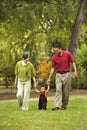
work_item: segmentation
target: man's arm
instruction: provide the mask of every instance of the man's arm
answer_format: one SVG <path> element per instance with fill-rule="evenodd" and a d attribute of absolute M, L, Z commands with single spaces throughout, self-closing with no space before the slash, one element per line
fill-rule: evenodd
<path fill-rule="evenodd" d="M 55 68 L 53 66 L 50 71 L 50 74 L 47 81 L 49 83 L 53 74 L 55 70 Z"/>
<path fill-rule="evenodd" d="M 74 70 L 73 77 L 76 78 L 78 74 L 77 75 L 77 70 L 75 62 L 73 62 L 72 65 Z"/>
<path fill-rule="evenodd" d="M 47 89 L 46 92 L 48 92 L 50 88 L 50 83 L 47 83 L 48 87 L 47 85 Z"/>

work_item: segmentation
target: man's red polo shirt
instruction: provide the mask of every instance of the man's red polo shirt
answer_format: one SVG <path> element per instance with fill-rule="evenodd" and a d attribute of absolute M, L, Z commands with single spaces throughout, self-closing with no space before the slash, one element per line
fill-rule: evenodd
<path fill-rule="evenodd" d="M 70 63 L 73 62 L 74 62 L 74 58 L 73 57 L 69 51 L 63 51 L 62 54 L 62 56 L 60 56 L 57 54 L 55 54 L 52 58 L 52 67 L 56 67 L 56 72 L 65 72 L 70 71 Z"/>

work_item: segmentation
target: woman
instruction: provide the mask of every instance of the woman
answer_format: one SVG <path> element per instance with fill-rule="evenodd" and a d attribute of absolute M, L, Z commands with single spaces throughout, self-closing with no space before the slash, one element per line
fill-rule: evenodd
<path fill-rule="evenodd" d="M 24 110 L 28 110 L 29 108 L 29 99 L 31 87 L 31 77 L 33 80 L 34 84 L 34 88 L 36 88 L 36 84 L 35 73 L 35 69 L 33 65 L 29 60 L 29 56 L 28 52 L 26 52 L 23 54 L 23 58 L 22 60 L 17 62 L 15 69 L 15 76 L 16 74 L 15 81 L 15 86 L 16 84 L 18 89 L 17 93 L 18 103 L 21 109 Z"/>

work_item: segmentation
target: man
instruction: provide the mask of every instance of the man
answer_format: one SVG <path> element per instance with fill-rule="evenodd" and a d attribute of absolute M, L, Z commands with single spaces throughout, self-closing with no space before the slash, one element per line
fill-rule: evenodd
<path fill-rule="evenodd" d="M 17 84 L 18 91 L 17 93 L 18 103 L 21 109 L 24 110 L 28 110 L 29 106 L 29 99 L 31 87 L 31 78 L 33 79 L 34 83 L 34 88 L 36 88 L 36 83 L 35 74 L 35 70 L 33 64 L 29 62 L 29 56 L 28 52 L 26 52 L 23 54 L 23 58 L 22 60 L 17 62 L 15 69 L 15 76 L 16 74 L 15 81 L 15 85 Z"/>
<path fill-rule="evenodd" d="M 71 86 L 71 75 L 70 70 L 71 70 L 70 66 L 71 68 L 71 64 L 72 62 L 72 66 L 74 70 L 73 76 L 74 78 L 77 77 L 77 71 L 75 62 L 73 57 L 69 51 L 66 51 L 62 50 L 61 44 L 58 42 L 57 41 L 54 45 L 53 49 L 55 54 L 53 55 L 52 60 L 52 66 L 49 77 L 47 81 L 48 82 L 50 82 L 52 76 L 55 70 L 56 70 L 56 88 L 55 103 L 55 107 L 51 110 L 60 110 L 58 109 L 64 110 L 66 109 L 68 104 L 69 98 L 69 94 Z M 62 93 L 62 103 L 61 108 L 59 107 L 60 103 L 61 95 Z"/>

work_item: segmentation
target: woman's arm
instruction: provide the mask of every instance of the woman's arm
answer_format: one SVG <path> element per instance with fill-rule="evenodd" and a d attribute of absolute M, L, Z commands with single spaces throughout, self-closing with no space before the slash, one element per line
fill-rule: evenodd
<path fill-rule="evenodd" d="M 36 78 L 33 76 L 34 88 L 36 89 L 37 84 L 36 83 Z"/>
<path fill-rule="evenodd" d="M 14 85 L 17 86 L 18 78 L 18 74 L 17 76 L 16 74 L 15 79 Z"/>

